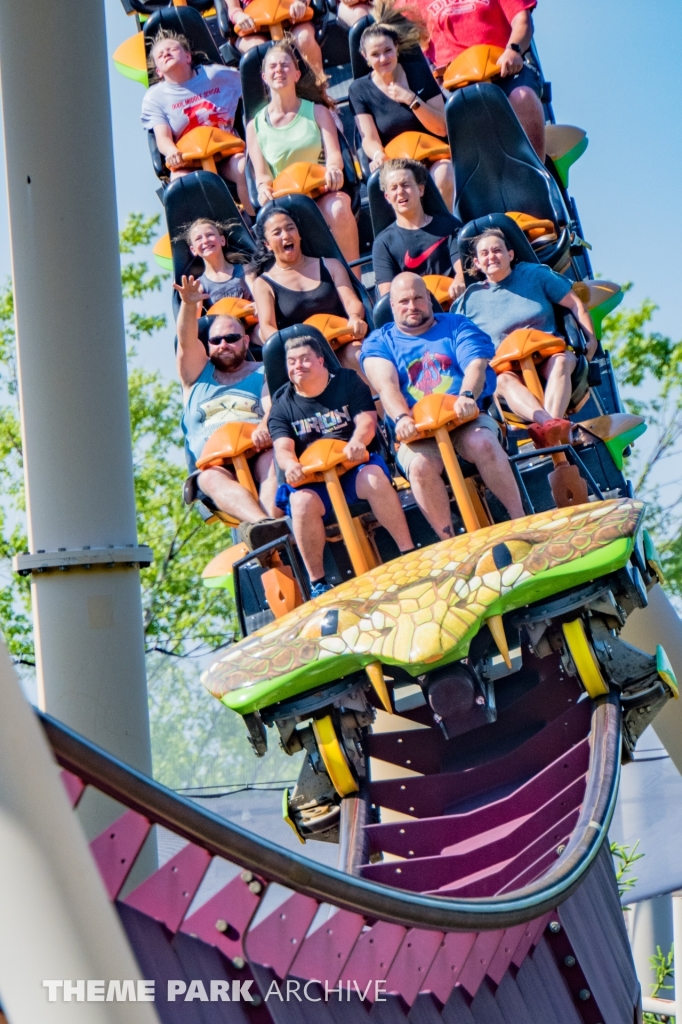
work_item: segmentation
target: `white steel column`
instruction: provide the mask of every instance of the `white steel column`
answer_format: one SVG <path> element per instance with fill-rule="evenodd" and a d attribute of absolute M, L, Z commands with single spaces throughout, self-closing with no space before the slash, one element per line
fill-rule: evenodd
<path fill-rule="evenodd" d="M 137 545 L 115 197 L 104 0 L 1 0 L 0 5 L 0 65 L 8 182 L 30 552 L 44 551 L 54 560 L 91 548 L 123 549 Z M 31 576 L 41 705 L 51 714 L 145 773 L 151 770 L 139 576 L 137 568 L 56 568 Z"/>

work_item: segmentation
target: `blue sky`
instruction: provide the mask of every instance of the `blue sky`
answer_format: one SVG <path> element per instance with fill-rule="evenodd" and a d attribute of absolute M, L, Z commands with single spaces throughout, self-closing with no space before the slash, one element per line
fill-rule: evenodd
<path fill-rule="evenodd" d="M 682 161 L 682 92 L 679 86 L 679 54 L 682 48 L 682 5 L 671 0 L 650 0 L 645 6 L 631 0 L 541 0 L 535 17 L 538 47 L 546 76 L 552 81 L 556 120 L 586 128 L 591 145 L 571 173 L 571 192 L 576 196 L 586 238 L 592 243 L 594 269 L 610 280 L 635 282 L 631 303 L 650 297 L 661 306 L 654 326 L 676 337 L 682 335 L 678 305 L 680 266 L 674 261 L 657 259 L 660 241 L 682 227 L 682 201 L 679 184 Z M 130 211 L 153 213 L 161 211 L 144 135 L 138 120 L 143 87 L 117 74 L 111 65 L 111 86 L 119 216 L 121 223 Z M 119 0 L 106 0 L 109 53 L 134 30 L 134 21 L 126 17 Z M 140 353 L 146 366 L 158 366 L 172 375 L 172 331 L 163 338 L 146 344 Z M 0 276 L 9 275 L 10 268 L 4 173 L 0 177 L 0 239 Z M 170 313 L 170 300 L 166 294 L 151 304 Z"/>

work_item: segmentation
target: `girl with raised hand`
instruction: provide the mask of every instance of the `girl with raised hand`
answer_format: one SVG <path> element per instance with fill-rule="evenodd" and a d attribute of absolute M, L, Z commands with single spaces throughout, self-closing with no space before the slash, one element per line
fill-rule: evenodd
<path fill-rule="evenodd" d="M 226 229 L 210 218 L 198 218 L 185 230 L 184 237 L 193 255 L 202 259 L 204 263 L 204 272 L 198 279 L 208 298 L 209 304 L 213 305 L 223 298 L 233 297 L 253 300 L 252 290 L 253 275 L 246 271 L 243 263 L 238 262 L 234 254 L 225 253 L 226 239 Z"/>

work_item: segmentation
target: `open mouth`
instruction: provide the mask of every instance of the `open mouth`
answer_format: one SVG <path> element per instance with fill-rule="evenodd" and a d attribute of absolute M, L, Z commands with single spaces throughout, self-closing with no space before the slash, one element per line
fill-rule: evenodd
<path fill-rule="evenodd" d="M 293 241 L 282 241 L 282 250 L 287 253 L 291 253 L 295 250 L 295 246 Z"/>

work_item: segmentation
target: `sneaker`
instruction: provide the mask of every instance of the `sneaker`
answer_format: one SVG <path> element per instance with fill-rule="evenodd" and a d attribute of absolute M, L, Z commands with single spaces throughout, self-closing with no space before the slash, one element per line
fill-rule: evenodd
<path fill-rule="evenodd" d="M 239 524 L 238 531 L 240 539 L 253 551 L 274 540 L 281 538 L 290 534 L 290 528 L 286 519 L 282 518 L 278 519 L 265 518 L 255 523 L 243 522 Z"/>
<path fill-rule="evenodd" d="M 554 418 L 540 424 L 535 423 L 528 426 L 528 433 L 537 449 L 542 449 L 571 443 L 571 433 L 573 425 L 569 419 Z"/>
<path fill-rule="evenodd" d="M 328 583 L 319 582 L 315 583 L 312 583 L 310 589 L 311 599 L 317 598 L 333 589 L 332 585 Z"/>

